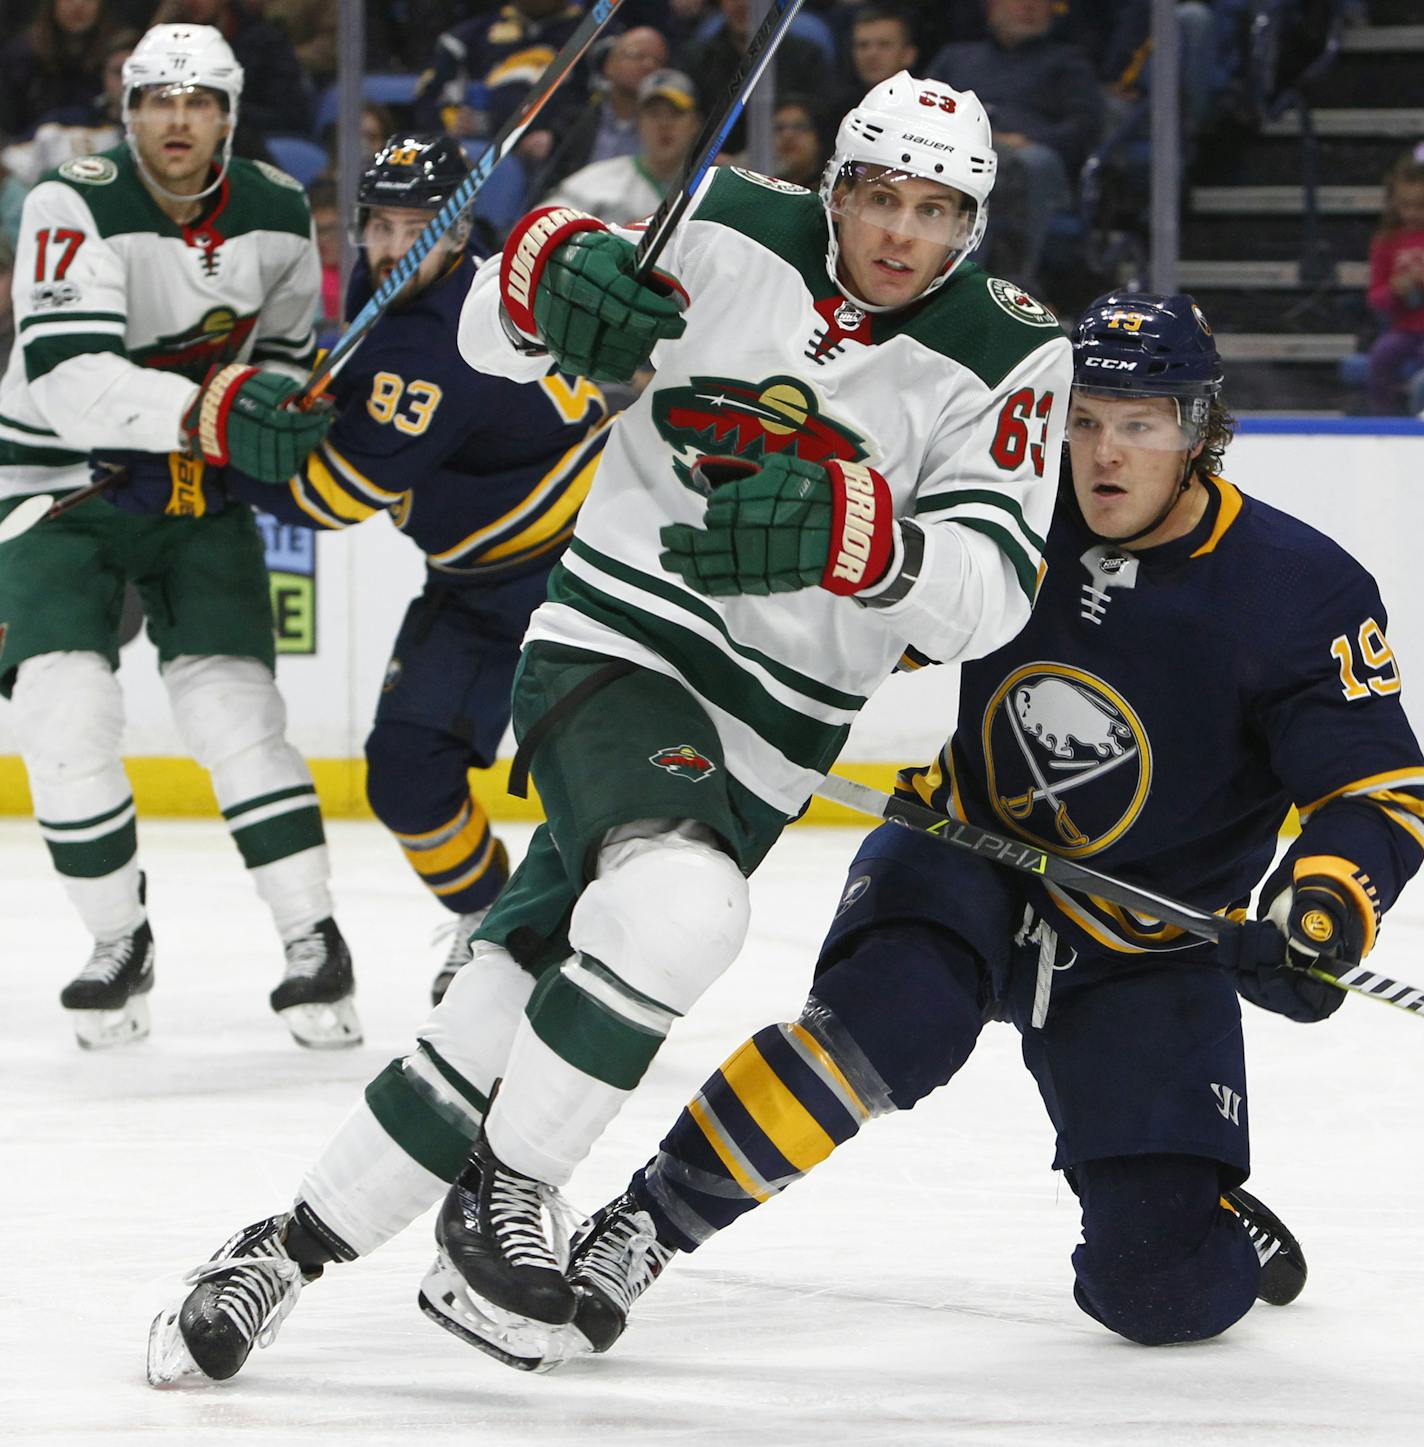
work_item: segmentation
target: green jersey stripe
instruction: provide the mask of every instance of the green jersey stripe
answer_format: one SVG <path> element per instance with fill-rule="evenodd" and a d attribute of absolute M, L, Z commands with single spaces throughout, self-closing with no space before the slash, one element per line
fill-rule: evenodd
<path fill-rule="evenodd" d="M 21 321 L 19 329 L 22 333 L 34 327 L 82 322 L 116 322 L 121 329 L 127 326 L 127 317 L 122 313 L 91 311 L 65 311 L 53 313 L 38 313 L 25 318 Z"/>
<path fill-rule="evenodd" d="M 708 640 L 677 623 L 601 592 L 561 566 L 551 575 L 548 601 L 562 604 L 645 647 L 671 664 L 686 679 L 697 679 L 695 692 L 709 703 L 740 720 L 794 765 L 818 773 L 826 773 L 848 738 L 849 724 L 835 726 L 810 717 L 772 697 L 760 682 Z"/>
<path fill-rule="evenodd" d="M 865 696 L 846 692 L 801 673 L 757 650 L 732 639 L 722 619 L 714 609 L 667 581 L 643 572 L 597 551 L 575 536 L 570 545 L 570 552 L 628 584 L 683 609 L 716 628 L 734 652 L 761 667 L 780 683 L 819 703 L 853 712 L 858 711 L 866 702 Z"/>
<path fill-rule="evenodd" d="M 1021 588 L 1031 605 L 1035 596 L 1037 580 L 1037 566 L 1024 549 L 1008 530 L 996 523 L 980 519 L 960 517 L 956 519 L 956 524 L 980 533 L 993 541 L 1005 555 L 1013 568 Z"/>
<path fill-rule="evenodd" d="M 87 454 L 56 447 L 39 447 L 18 443 L 0 437 L 0 467 L 19 466 L 38 468 L 72 467 L 86 462 Z"/>
<path fill-rule="evenodd" d="M 52 338 L 34 338 L 22 344 L 27 378 L 32 383 L 50 372 L 63 363 L 74 358 L 102 352 L 114 353 L 122 357 L 128 357 L 122 337 L 104 333 L 78 333 Z"/>
<path fill-rule="evenodd" d="M 20 422 L 0 412 L 0 426 L 22 433 L 43 438 L 57 440 L 58 436 L 53 430 L 34 426 Z"/>
<path fill-rule="evenodd" d="M 938 511 L 963 505 L 976 504 L 1000 508 L 1011 515 L 1026 538 L 1042 552 L 1046 542 L 1028 525 L 1018 502 L 1011 497 L 986 489 L 962 489 L 945 493 L 933 494 L 917 499 L 913 511 L 916 516 L 933 511 Z"/>

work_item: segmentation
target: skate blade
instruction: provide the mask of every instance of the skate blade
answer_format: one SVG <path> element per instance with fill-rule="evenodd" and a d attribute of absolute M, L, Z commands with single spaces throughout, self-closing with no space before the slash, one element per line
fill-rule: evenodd
<path fill-rule="evenodd" d="M 464 1280 L 441 1252 L 422 1283 L 417 1303 L 424 1314 L 450 1333 L 506 1365 L 522 1371 L 545 1372 L 582 1353 L 563 1339 L 572 1336 L 586 1344 L 586 1340 L 572 1328 L 538 1322 L 506 1311 L 471 1293 Z"/>
<path fill-rule="evenodd" d="M 179 1329 L 180 1306 L 161 1311 L 154 1319 L 148 1337 L 146 1370 L 149 1385 L 159 1390 L 190 1385 L 217 1385 L 203 1373 L 190 1354 Z"/>
<path fill-rule="evenodd" d="M 297 1043 L 310 1049 L 341 1049 L 359 1046 L 363 1040 L 362 1030 L 351 997 L 347 996 L 335 1002 L 294 1005 L 277 1012 Z"/>
<path fill-rule="evenodd" d="M 150 1020 L 147 1000 L 142 994 L 131 996 L 124 1006 L 114 1010 L 77 1009 L 68 1011 L 80 1047 L 87 1050 L 107 1049 L 134 1043 L 147 1037 L 150 1030 Z"/>

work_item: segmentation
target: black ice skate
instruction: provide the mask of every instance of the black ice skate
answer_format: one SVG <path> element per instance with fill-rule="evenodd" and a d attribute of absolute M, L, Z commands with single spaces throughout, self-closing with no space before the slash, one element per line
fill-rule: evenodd
<path fill-rule="evenodd" d="M 1296 1300 L 1306 1284 L 1308 1269 L 1299 1242 L 1279 1218 L 1259 1200 L 1238 1187 L 1225 1192 L 1222 1204 L 1237 1215 L 1250 1237 L 1261 1264 L 1261 1273 L 1257 1298 L 1271 1305 L 1282 1306 Z"/>
<path fill-rule="evenodd" d="M 147 919 L 132 932 L 113 940 L 97 941 L 83 970 L 64 987 L 59 1000 L 70 1014 L 79 1044 L 86 1049 L 106 1048 L 144 1039 L 150 1031 L 147 995 L 154 983 L 154 941 Z"/>
<path fill-rule="evenodd" d="M 354 1259 L 355 1253 L 327 1229 L 303 1202 L 294 1211 L 255 1223 L 234 1235 L 205 1263 L 184 1276 L 193 1287 L 180 1306 L 160 1312 L 150 1327 L 147 1364 L 148 1382 L 155 1387 L 228 1380 L 240 1370 L 254 1346 L 268 1347 L 294 1306 L 303 1285 L 320 1277 L 326 1262 Z"/>
<path fill-rule="evenodd" d="M 573 1318 L 577 1299 L 565 1278 L 559 1250 L 551 1246 L 544 1226 L 544 1212 L 551 1216 L 557 1245 L 564 1241 L 565 1221 L 570 1214 L 555 1188 L 508 1169 L 494 1155 L 481 1132 L 468 1163 L 446 1197 L 436 1220 L 437 1259 L 422 1285 L 418 1302 L 423 1312 L 442 1327 L 508 1365 L 527 1370 L 541 1369 L 550 1353 L 552 1340 Z"/>
<path fill-rule="evenodd" d="M 578 1297 L 573 1327 L 586 1344 L 584 1351 L 606 1352 L 623 1333 L 633 1304 L 659 1276 L 677 1249 L 658 1240 L 651 1216 L 626 1192 L 600 1209 L 573 1241 L 568 1278 Z"/>
<path fill-rule="evenodd" d="M 352 999 L 355 988 L 349 949 L 333 919 L 328 918 L 317 923 L 309 932 L 285 943 L 286 973 L 281 983 L 271 992 L 270 1003 L 301 1046 L 322 1049 L 343 1048 L 359 1045 L 363 1037 Z"/>
<path fill-rule="evenodd" d="M 439 1005 L 456 973 L 471 959 L 470 937 L 483 921 L 489 911 L 487 907 L 476 911 L 459 915 L 453 922 L 441 927 L 440 936 L 447 930 L 451 931 L 448 951 L 432 983 L 431 992 L 432 1005 Z"/>

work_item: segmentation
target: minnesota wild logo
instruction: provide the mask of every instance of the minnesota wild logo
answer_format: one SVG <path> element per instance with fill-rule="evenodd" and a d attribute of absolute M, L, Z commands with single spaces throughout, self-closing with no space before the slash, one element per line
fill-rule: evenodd
<path fill-rule="evenodd" d="M 811 462 L 864 460 L 868 455 L 863 438 L 844 424 L 821 413 L 814 389 L 795 377 L 777 374 L 758 383 L 722 377 L 692 376 L 687 385 L 657 388 L 653 401 L 653 422 L 659 434 L 674 452 L 674 471 L 685 486 L 696 488 L 690 478 L 691 467 L 703 456 L 744 457 L 754 461 L 785 450 Z"/>
<path fill-rule="evenodd" d="M 202 382 L 213 364 L 236 360 L 255 326 L 256 315 L 240 316 L 230 307 L 211 308 L 194 326 L 182 332 L 160 337 L 147 347 L 135 349 L 134 360 L 145 366 L 182 374 L 197 382 Z"/>
<path fill-rule="evenodd" d="M 699 782 L 716 771 L 716 765 L 692 746 L 684 744 L 660 749 L 649 757 L 648 762 L 676 776 Z"/>

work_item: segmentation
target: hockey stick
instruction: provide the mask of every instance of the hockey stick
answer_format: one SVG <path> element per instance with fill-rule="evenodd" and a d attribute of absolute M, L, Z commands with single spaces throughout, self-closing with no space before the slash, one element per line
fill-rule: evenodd
<path fill-rule="evenodd" d="M 637 248 L 634 273 L 642 279 L 653 266 L 740 115 L 752 91 L 801 7 L 802 0 L 773 0 L 762 23 L 748 43 L 747 49 L 724 95 L 722 113 L 708 117 L 677 183 L 670 189 L 651 218 Z"/>
<path fill-rule="evenodd" d="M 1028 844 L 947 817 L 913 801 L 880 792 L 840 776 L 828 775 L 814 791 L 818 796 L 864 814 L 903 825 L 1016 870 L 1036 875 L 1049 883 L 1106 900 L 1214 942 L 1230 944 L 1258 924 L 1244 924 L 1134 886 Z M 1424 1018 L 1424 991 L 1391 979 L 1354 962 L 1322 962 L 1304 972 L 1319 981 L 1382 1001 Z"/>
<path fill-rule="evenodd" d="M 498 163 L 516 145 L 542 107 L 573 70 L 598 35 L 620 7 L 624 0 L 597 0 L 533 86 L 518 110 L 505 122 L 458 188 L 453 192 L 340 337 L 291 405 L 309 408 L 335 374 L 344 366 L 358 345 L 417 270 L 437 242 L 450 230 L 472 203 Z"/>
<path fill-rule="evenodd" d="M 309 409 L 417 270 L 426 256 L 471 205 L 499 161 L 517 144 L 539 111 L 575 67 L 624 0 L 598 0 L 545 70 L 514 115 L 505 123 L 459 187 L 453 192 L 310 376 L 300 392 L 286 405 Z M 107 490 L 125 475 L 118 469 L 112 475 L 60 497 L 45 492 L 26 498 L 0 521 L 0 545 L 19 536 L 41 522 L 59 516 Z"/>
<path fill-rule="evenodd" d="M 34 494 L 25 498 L 0 521 L 0 545 L 26 532 L 39 523 L 61 515 L 109 489 L 127 475 L 125 469 L 115 468 L 106 476 L 61 497 L 48 493 Z"/>

